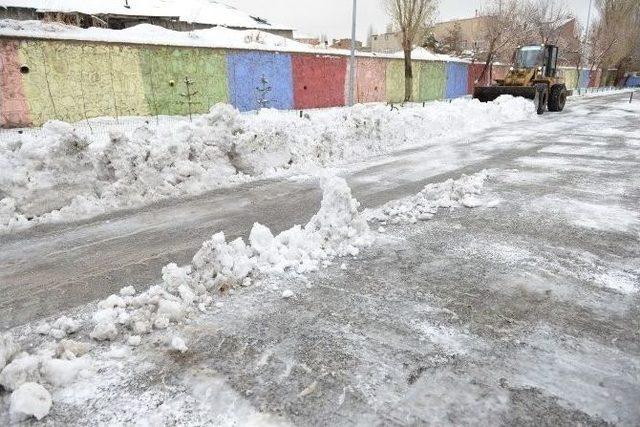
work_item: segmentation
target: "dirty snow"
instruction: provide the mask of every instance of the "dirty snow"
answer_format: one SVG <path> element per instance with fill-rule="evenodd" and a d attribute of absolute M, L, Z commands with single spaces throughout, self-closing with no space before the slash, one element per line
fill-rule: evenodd
<path fill-rule="evenodd" d="M 9 232 L 39 223 L 66 222 L 95 216 L 106 212 L 139 206 L 168 198 L 199 194 L 218 187 L 231 185 L 253 179 L 299 172 L 309 173 L 328 166 L 355 162 L 408 146 L 438 144 L 434 138 L 460 136 L 501 123 L 529 118 L 533 115 L 529 101 L 505 96 L 492 104 L 460 99 L 450 103 L 431 102 L 425 107 L 412 105 L 394 111 L 382 105 L 358 105 L 354 107 L 312 111 L 301 119 L 296 113 L 264 109 L 258 114 L 241 114 L 229 105 L 219 104 L 193 122 L 183 121 L 156 127 L 143 122 L 130 133 L 112 131 L 106 140 L 79 126 L 55 121 L 49 122 L 40 130 L 13 134 L 0 144 L 0 231 Z"/>

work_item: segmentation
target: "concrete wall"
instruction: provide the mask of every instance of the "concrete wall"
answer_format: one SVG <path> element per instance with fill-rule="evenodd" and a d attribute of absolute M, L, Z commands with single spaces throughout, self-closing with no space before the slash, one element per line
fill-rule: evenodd
<path fill-rule="evenodd" d="M 186 76 L 194 83 L 189 88 L 194 94 L 191 99 L 191 113 L 204 113 L 217 102 L 228 102 L 243 112 L 260 108 L 259 99 L 264 98 L 264 107 L 283 109 L 302 109 L 345 106 L 348 95 L 348 56 L 338 56 L 251 51 L 228 51 L 206 48 L 157 46 L 90 42 L 0 38 L 0 82 L 1 86 L 0 123 L 1 127 L 38 126 L 51 119 L 73 122 L 100 116 L 152 115 L 186 115 L 189 110 L 189 98 L 183 95 L 187 92 Z M 483 64 L 448 63 L 433 61 L 413 61 L 412 101 L 425 101 L 464 96 L 470 93 L 483 68 Z M 404 60 L 376 57 L 358 57 L 356 67 L 356 102 L 402 102 L 404 98 Z M 610 77 L 597 71 L 582 70 L 582 86 L 604 84 Z M 562 68 L 568 88 L 574 88 L 579 76 L 575 69 Z M 509 67 L 494 65 L 492 69 L 493 80 L 503 78 Z M 262 96 L 257 89 L 263 87 L 270 88 Z"/>
<path fill-rule="evenodd" d="M 443 62 L 420 62 L 420 100 L 427 101 L 442 99 L 444 98 L 446 85 L 446 64 Z"/>
<path fill-rule="evenodd" d="M 293 55 L 292 60 L 294 99 L 294 105 L 296 109 L 320 108 L 345 105 L 345 87 L 347 68 L 347 57 L 340 57 L 305 55 Z"/>
<path fill-rule="evenodd" d="M 394 102 L 398 103 L 404 101 L 405 89 L 405 79 L 404 60 L 393 60 L 387 61 L 386 76 L 386 100 L 390 102 Z M 420 101 L 420 67 L 419 62 L 413 60 L 412 65 L 412 71 L 413 75 L 412 82 L 412 88 L 411 101 Z"/>
<path fill-rule="evenodd" d="M 257 89 L 263 87 L 262 78 L 266 78 L 266 86 L 270 87 L 269 91 L 265 93 L 264 98 L 267 102 L 266 107 L 281 109 L 292 109 L 294 105 L 292 67 L 292 59 L 290 54 L 284 53 L 260 52 L 235 52 L 227 54 L 227 59 L 229 87 L 229 102 L 241 111 L 249 111 L 258 109 L 258 102 L 262 97 Z"/>
<path fill-rule="evenodd" d="M 172 115 L 188 115 L 190 101 L 192 113 L 203 113 L 208 111 L 211 106 L 219 102 L 228 102 L 226 62 L 224 54 L 210 49 L 195 48 L 149 47 L 140 50 L 140 73 L 143 81 L 144 95 L 148 106 L 148 110 L 151 114 Z M 193 83 L 189 87 L 189 92 L 196 93 L 190 99 L 186 96 L 187 90 L 186 77 Z M 136 70 L 134 69 L 128 79 L 135 81 Z M 124 80 L 119 87 L 126 87 Z"/>
<path fill-rule="evenodd" d="M 386 99 L 386 66 L 385 62 L 372 58 L 357 58 L 356 69 L 357 95 L 357 103 L 380 102 L 384 102 Z"/>
<path fill-rule="evenodd" d="M 22 75 L 20 71 L 21 63 L 19 57 L 19 43 L 16 41 L 0 41 L 0 81 L 2 88 L 0 99 L 0 127 L 21 127 L 31 125 L 28 106 L 22 81 Z"/>
<path fill-rule="evenodd" d="M 445 98 L 454 98 L 466 95 L 469 82 L 469 73 L 467 64 L 459 63 L 447 63 L 446 74 L 447 72 L 447 80 L 445 92 Z"/>
<path fill-rule="evenodd" d="M 25 93 L 31 115 L 31 122 L 35 125 L 39 125 L 52 118 L 73 122 L 92 117 L 108 115 L 148 115 L 149 111 L 144 95 L 137 48 L 119 45 L 72 43 L 57 41 L 25 41 L 20 44 L 19 51 L 20 62 L 29 67 L 29 72 L 22 75 Z"/>

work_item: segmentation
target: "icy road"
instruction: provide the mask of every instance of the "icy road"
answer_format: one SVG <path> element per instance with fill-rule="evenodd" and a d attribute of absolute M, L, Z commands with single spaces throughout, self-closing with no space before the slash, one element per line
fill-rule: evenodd
<path fill-rule="evenodd" d="M 570 100 L 567 110 L 469 136 L 467 144 L 448 145 L 445 140 L 434 146 L 401 151 L 340 171 L 363 207 L 370 208 L 420 192 L 426 184 L 490 169 L 482 208 L 441 210 L 430 221 L 384 223 L 377 244 L 305 278 L 276 277 L 259 286 L 242 288 L 223 298 L 214 311 L 183 327 L 181 333 L 189 348 L 184 354 L 160 350 L 157 343 L 144 344 L 132 355 L 118 354 L 97 380 L 90 379 L 54 395 L 55 406 L 46 421 L 59 425 L 120 423 L 250 425 L 414 425 L 418 424 L 493 425 L 639 424 L 640 415 L 640 106 L 627 103 L 628 94 Z M 246 236 L 256 220 L 278 231 L 309 220 L 318 210 L 321 195 L 315 178 L 298 177 L 260 182 L 69 225 L 50 225 L 0 237 L 0 328 L 6 329 L 75 308 L 131 285 L 141 289 L 160 280 L 161 267 L 170 262 L 186 264 L 208 236 L 223 229 L 228 237 Z"/>

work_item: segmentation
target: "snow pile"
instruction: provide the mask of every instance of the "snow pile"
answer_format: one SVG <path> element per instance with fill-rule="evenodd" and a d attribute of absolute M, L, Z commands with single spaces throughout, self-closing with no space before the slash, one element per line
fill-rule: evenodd
<path fill-rule="evenodd" d="M 208 114 L 199 117 L 192 123 L 185 121 L 157 126 L 144 123 L 129 133 L 111 132 L 107 141 L 68 123 L 50 121 L 40 131 L 17 134 L 0 144 L 0 231 L 18 229 L 37 223 L 72 221 L 119 209 L 135 207 L 166 198 L 198 194 L 222 186 L 276 174 L 308 171 L 321 167 L 357 161 L 404 147 L 433 143 L 433 138 L 447 136 L 450 145 L 456 137 L 503 122 L 524 119 L 533 114 L 530 102 L 517 98 L 503 97 L 492 104 L 460 99 L 451 103 L 429 103 L 426 107 L 408 106 L 396 111 L 382 105 L 358 105 L 354 107 L 314 111 L 302 118 L 291 112 L 264 110 L 257 114 L 241 114 L 231 106 L 223 104 L 215 105 Z"/>
<path fill-rule="evenodd" d="M 225 291 L 236 286 L 247 286 L 260 275 L 278 274 L 290 271 L 301 273 L 318 270 L 322 264 L 336 257 L 359 254 L 360 248 L 371 245 L 373 238 L 366 221 L 358 212 L 359 203 L 352 197 L 350 189 L 342 178 L 330 177 L 322 180 L 323 198 L 320 210 L 305 227 L 295 226 L 275 236 L 267 227 L 257 223 L 252 228 L 248 245 L 240 238 L 228 243 L 223 233 L 218 233 L 205 242 L 193 258 L 191 265 L 179 267 L 175 264 L 166 265 L 162 270 L 163 283 L 136 295 L 131 288 L 124 288 L 119 295 L 112 295 L 98 304 L 99 310 L 93 316 L 93 330 L 90 335 L 94 340 L 101 341 L 115 340 L 123 334 L 128 334 L 126 341 L 133 346 L 140 345 L 140 337 L 153 331 L 166 329 L 172 324 L 180 323 L 197 310 L 204 311 L 213 300 L 212 293 Z M 185 342 L 175 339 L 169 344 L 172 349 L 183 352 L 187 351 Z"/>
<path fill-rule="evenodd" d="M 87 344 L 69 340 L 62 340 L 57 343 L 47 343 L 38 348 L 31 354 L 21 350 L 10 335 L 0 336 L 0 390 L 11 392 L 9 413 L 13 421 L 21 421 L 32 416 L 40 420 L 48 414 L 51 407 L 51 396 L 45 387 L 40 384 L 45 384 L 52 388 L 63 387 L 73 382 L 80 376 L 89 376 L 92 363 L 90 357 L 86 355 L 88 348 Z M 66 321 L 59 322 L 63 326 L 78 325 L 66 317 Z"/>
<path fill-rule="evenodd" d="M 429 184 L 418 194 L 402 199 L 390 202 L 379 208 L 367 211 L 366 215 L 368 219 L 380 222 L 400 223 L 405 222 L 415 223 L 420 220 L 424 221 L 432 219 L 439 208 L 452 208 L 461 207 L 474 208 L 484 205 L 481 196 L 485 180 L 489 177 L 488 171 L 484 170 L 473 175 L 468 176 L 464 175 L 456 180 L 451 179 L 440 183 Z"/>

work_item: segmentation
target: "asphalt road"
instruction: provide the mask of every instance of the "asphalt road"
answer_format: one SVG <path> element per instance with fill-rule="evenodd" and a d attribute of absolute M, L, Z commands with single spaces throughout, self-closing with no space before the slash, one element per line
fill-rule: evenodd
<path fill-rule="evenodd" d="M 167 201 L 137 210 L 120 212 L 77 223 L 36 227 L 26 231 L 0 237 L 0 330 L 54 314 L 106 296 L 127 285 L 143 286 L 159 280 L 161 267 L 169 262 L 186 263 L 208 237 L 218 231 L 224 231 L 228 237 L 246 236 L 254 222 L 258 221 L 278 231 L 307 221 L 317 210 L 321 196 L 314 179 L 267 180 L 215 191 L 193 198 Z M 593 136 L 584 130 L 590 115 L 625 97 L 618 95 L 572 100 L 563 114 L 547 114 L 527 122 L 514 123 L 472 135 L 463 141 L 440 139 L 424 147 L 401 151 L 352 168 L 344 173 L 356 197 L 364 207 L 372 207 L 419 191 L 425 184 L 489 168 L 514 167 L 514 159 L 527 156 L 539 156 L 541 149 L 555 145 L 561 135 L 570 135 L 577 143 L 582 139 L 588 145 Z M 615 122 L 616 129 L 636 129 L 637 117 L 625 117 Z M 619 142 L 621 135 L 613 134 L 606 137 L 609 142 Z M 558 153 L 546 153 L 545 157 L 564 157 Z"/>

